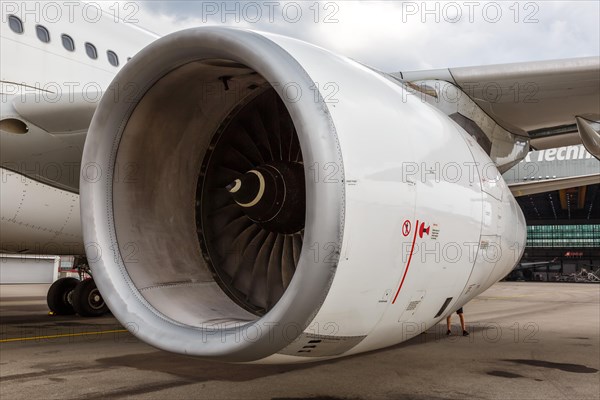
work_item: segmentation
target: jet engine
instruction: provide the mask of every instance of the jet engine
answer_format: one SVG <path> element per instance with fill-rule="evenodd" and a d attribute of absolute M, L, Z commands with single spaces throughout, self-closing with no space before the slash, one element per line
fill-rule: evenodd
<path fill-rule="evenodd" d="M 236 29 L 211 27 L 183 30 L 155 41 L 126 64 L 106 91 L 93 118 L 85 144 L 80 190 L 84 239 L 95 281 L 112 313 L 138 338 L 167 351 L 232 362 L 305 362 L 358 353 L 402 342 L 429 328 L 508 273 L 520 258 L 525 238 L 525 223 L 520 210 L 490 158 L 459 125 L 409 91 L 403 83 L 351 60 L 306 43 L 281 36 Z"/>

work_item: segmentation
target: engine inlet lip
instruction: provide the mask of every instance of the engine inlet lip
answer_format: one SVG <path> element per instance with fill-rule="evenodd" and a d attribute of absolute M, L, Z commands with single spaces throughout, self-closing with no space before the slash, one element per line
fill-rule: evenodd
<path fill-rule="evenodd" d="M 344 204 L 343 163 L 336 130 L 325 102 L 320 97 L 316 102 L 313 96 L 302 96 L 297 102 L 286 101 L 282 84 L 273 86 L 284 102 L 296 127 L 305 165 L 325 165 L 334 161 L 339 167 L 343 177 L 336 183 L 320 183 L 306 178 L 306 214 L 305 243 L 334 243 L 338 250 L 332 259 L 312 261 L 312 255 L 302 250 L 296 273 L 290 285 L 275 307 L 262 317 L 245 325 L 225 328 L 215 335 L 208 329 L 187 326 L 172 320 L 159 312 L 145 300 L 129 276 L 118 244 L 114 218 L 112 185 L 119 144 L 128 120 L 139 101 L 157 81 L 174 69 L 191 62 L 209 59 L 227 59 L 247 65 L 270 82 L 294 82 L 307 90 L 315 84 L 298 61 L 279 44 L 292 46 L 297 44 L 274 35 L 270 36 L 239 29 L 216 27 L 201 27 L 177 32 L 159 39 L 144 49 L 121 70 L 107 91 L 114 90 L 129 101 L 115 102 L 112 96 L 103 97 L 91 123 L 84 150 L 82 165 L 93 163 L 106 173 L 101 181 L 90 182 L 82 177 L 81 184 L 82 221 L 94 222 L 83 225 L 83 233 L 86 247 L 101 248 L 102 257 L 88 257 L 98 286 L 110 308 L 119 321 L 141 339 L 159 348 L 179 353 L 236 362 L 254 361 L 276 353 L 294 340 L 289 334 L 289 326 L 296 326 L 298 335 L 308 326 L 321 307 L 335 274 L 343 234 Z M 119 82 L 131 82 L 140 88 L 134 99 L 119 86 Z M 233 340 L 240 337 L 253 337 L 257 331 L 262 333 L 256 340 Z"/>

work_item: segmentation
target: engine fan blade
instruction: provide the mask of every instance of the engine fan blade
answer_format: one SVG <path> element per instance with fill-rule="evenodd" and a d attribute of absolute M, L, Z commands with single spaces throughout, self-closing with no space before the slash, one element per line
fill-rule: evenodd
<path fill-rule="evenodd" d="M 294 235 L 285 235 L 283 252 L 281 262 L 281 273 L 282 285 L 285 291 L 288 286 L 293 276 L 297 262 L 294 257 Z"/>
<path fill-rule="evenodd" d="M 261 246 L 253 266 L 252 273 L 251 287 L 247 294 L 247 299 L 251 301 L 254 304 L 262 308 L 267 309 L 268 305 L 268 295 L 267 274 L 270 255 L 275 245 L 277 238 L 277 234 L 270 232 L 267 238 Z"/>
<path fill-rule="evenodd" d="M 294 210 L 304 211 L 303 203 L 288 201 L 296 193 L 304 193 L 302 182 L 304 178 L 299 141 L 292 121 L 285 106 L 274 90 L 270 89 L 259 94 L 231 116 L 228 124 L 213 141 L 210 152 L 206 154 L 202 169 L 203 173 L 198 185 L 200 199 L 197 211 L 200 215 L 198 231 L 205 246 L 218 282 L 234 300 L 251 312 L 261 314 L 273 307 L 289 285 L 295 272 L 302 248 L 302 231 L 290 234 L 295 229 L 302 229 L 298 222 Z M 255 177 L 271 171 L 277 175 L 261 175 L 262 181 Z M 247 201 L 239 200 L 248 197 Z"/>
<path fill-rule="evenodd" d="M 281 234 L 278 234 L 274 243 L 269 259 L 267 267 L 267 309 L 271 308 L 283 294 L 284 290 L 282 280 L 282 258 L 284 247 L 285 235 Z"/>

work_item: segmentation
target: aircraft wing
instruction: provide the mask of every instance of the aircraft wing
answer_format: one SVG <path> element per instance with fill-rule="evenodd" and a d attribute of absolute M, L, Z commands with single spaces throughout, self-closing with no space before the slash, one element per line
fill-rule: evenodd
<path fill-rule="evenodd" d="M 556 256 L 554 259 L 550 261 L 532 262 L 521 262 L 519 263 L 519 267 L 527 267 L 543 265 L 551 264 L 556 262 L 558 258 Z"/>
<path fill-rule="evenodd" d="M 91 93 L 72 93 L 64 94 L 55 100 L 36 93 L 27 93 L 9 97 L 0 104 L 0 129 L 2 136 L 0 150 L 0 167 L 19 173 L 37 181 L 65 190 L 77 193 L 79 184 L 79 167 L 84 144 L 89 125 L 97 106 L 97 102 Z"/>
<path fill-rule="evenodd" d="M 12 100 L 2 111 L 2 120 L 12 117 L 17 117 L 41 128 L 46 132 L 54 134 L 62 134 L 76 132 L 87 131 L 96 108 L 100 95 L 95 92 L 93 94 L 78 92 L 70 92 L 72 93 L 63 94 L 54 99 L 52 98 L 48 99 L 37 93 L 30 93 L 13 96 Z"/>
<path fill-rule="evenodd" d="M 506 130 L 515 134 L 528 134 L 531 148 L 539 150 L 583 143 L 578 128 L 578 122 L 587 125 L 584 134 L 589 140 L 583 142 L 589 152 L 600 158 L 600 137 L 596 123 L 600 118 L 600 56 L 592 57 L 472 67 L 464 67 L 423 71 L 401 72 L 395 75 L 408 82 L 438 80 L 448 82 L 458 87 L 472 99 L 485 113 Z M 597 148 L 589 149 L 589 143 L 595 144 Z M 576 117 L 583 117 L 577 122 Z"/>
<path fill-rule="evenodd" d="M 524 196 L 547 192 L 551 191 L 560 190 L 589 185 L 600 184 L 600 173 L 596 174 L 593 174 L 545 180 L 540 181 L 524 182 L 509 184 L 509 187 L 512 193 L 515 197 Z"/>

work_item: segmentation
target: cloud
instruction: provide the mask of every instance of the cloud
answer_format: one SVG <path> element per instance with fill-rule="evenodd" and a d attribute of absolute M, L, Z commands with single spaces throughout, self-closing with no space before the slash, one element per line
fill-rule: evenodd
<path fill-rule="evenodd" d="M 587 1 L 543 2 L 460 2 L 340 1 L 244 1 L 140 1 L 139 24 L 162 35 L 185 28 L 210 25 L 227 25 L 259 30 L 286 35 L 310 42 L 385 71 L 391 71 L 489 64 L 598 55 L 600 51 L 600 30 L 597 20 L 600 10 L 600 3 Z"/>

